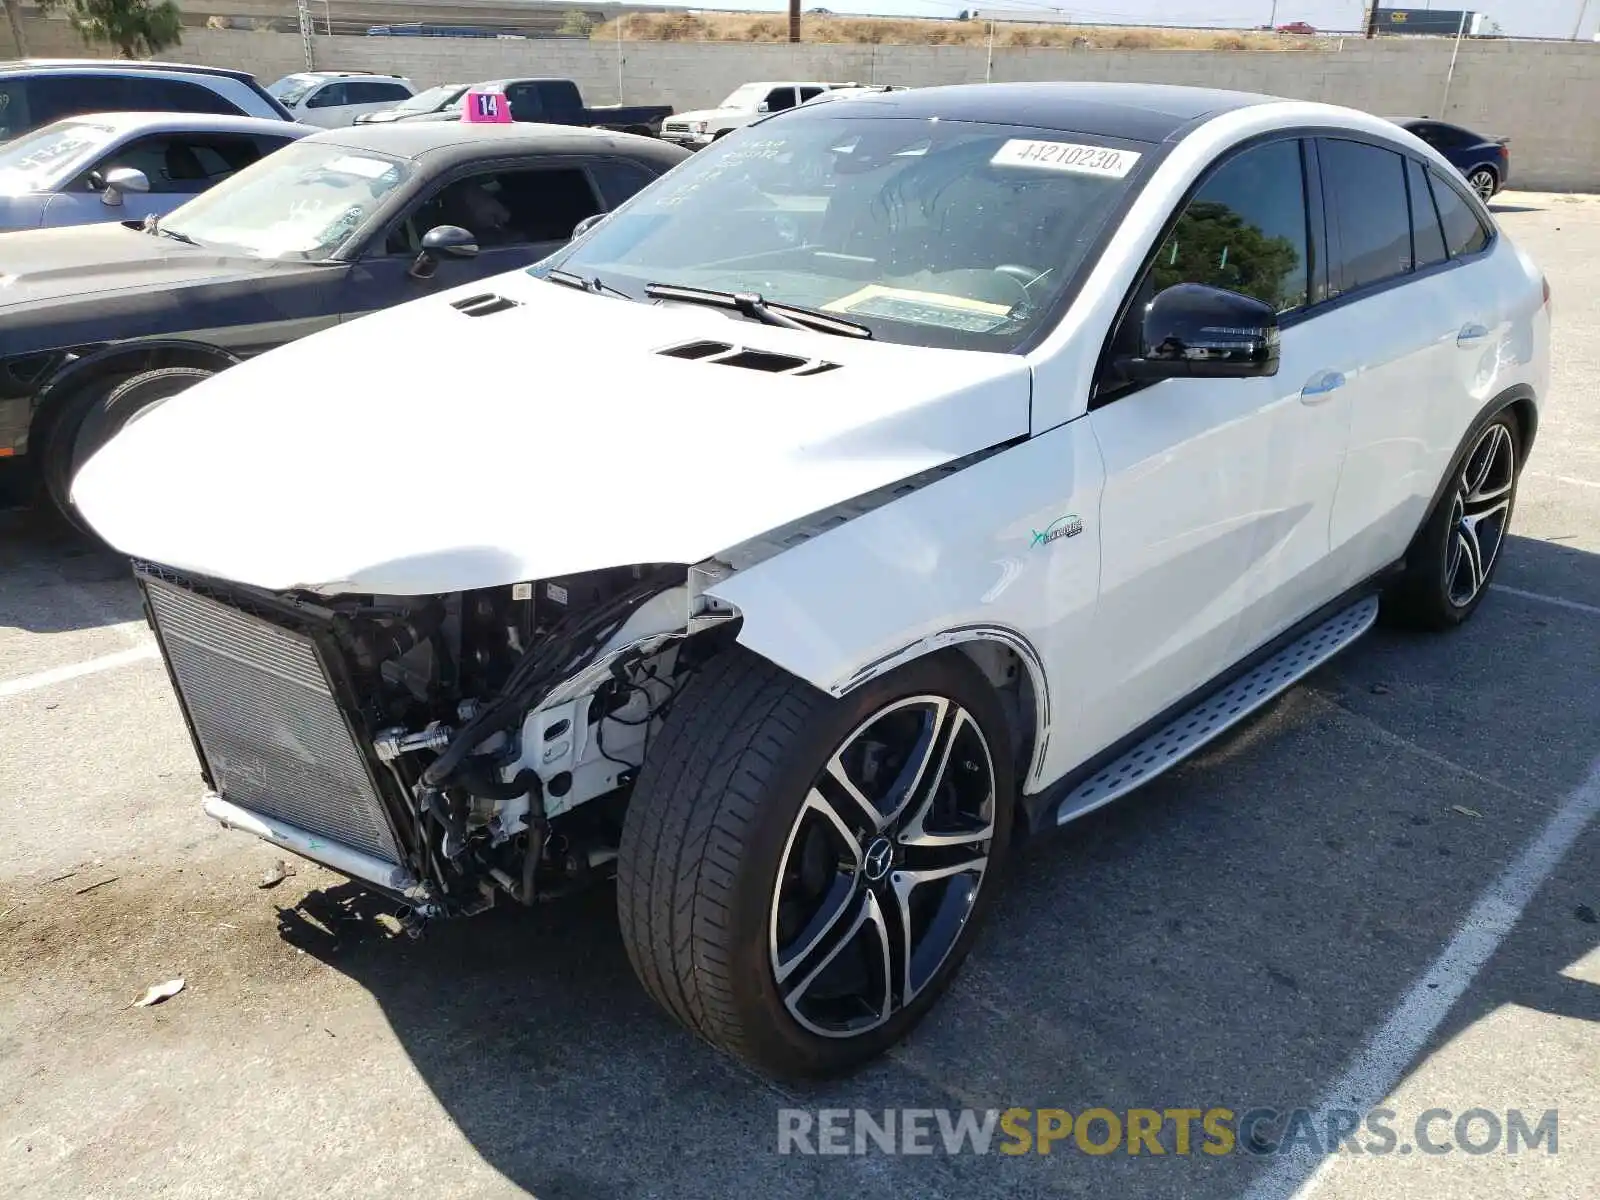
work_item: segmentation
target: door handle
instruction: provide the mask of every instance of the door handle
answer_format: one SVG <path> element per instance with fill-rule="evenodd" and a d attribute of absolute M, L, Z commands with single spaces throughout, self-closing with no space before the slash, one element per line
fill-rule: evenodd
<path fill-rule="evenodd" d="M 1468 348 L 1488 337 L 1490 331 L 1484 326 L 1477 323 L 1469 323 L 1462 327 L 1458 334 L 1457 343 L 1459 347 Z"/>
<path fill-rule="evenodd" d="M 1301 394 L 1302 403 L 1310 405 L 1321 403 L 1331 398 L 1333 393 L 1345 385 L 1346 379 L 1342 373 L 1335 371 L 1323 371 L 1314 376 L 1303 388 Z"/>

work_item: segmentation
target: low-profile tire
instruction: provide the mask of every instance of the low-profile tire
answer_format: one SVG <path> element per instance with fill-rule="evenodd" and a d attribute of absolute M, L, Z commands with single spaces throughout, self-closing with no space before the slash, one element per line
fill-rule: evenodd
<path fill-rule="evenodd" d="M 45 440 L 42 473 L 48 497 L 67 518 L 83 529 L 83 523 L 69 500 L 72 479 L 90 456 L 123 428 L 174 395 L 215 373 L 207 369 L 188 367 L 167 367 L 130 374 L 119 374 L 102 378 L 65 397 L 61 411 L 54 417 Z"/>
<path fill-rule="evenodd" d="M 684 689 L 650 747 L 626 814 L 618 864 L 619 918 L 628 955 L 646 991 L 692 1032 L 761 1070 L 788 1079 L 838 1076 L 879 1055 L 923 1018 L 959 967 L 1000 882 L 1015 812 L 1014 775 L 1005 715 L 987 679 L 956 651 L 920 659 L 836 700 L 741 647 L 715 657 Z"/>
<path fill-rule="evenodd" d="M 1497 173 L 1491 168 L 1484 165 L 1473 170 L 1468 177 L 1469 184 L 1486 204 L 1492 199 L 1499 189 L 1499 179 Z"/>
<path fill-rule="evenodd" d="M 1457 465 L 1444 492 L 1407 553 L 1404 572 L 1383 597 L 1383 614 L 1396 624 L 1431 630 L 1451 629 L 1468 619 L 1481 602 L 1497 570 L 1513 512 L 1522 460 L 1519 424 L 1511 411 L 1503 410 L 1472 435 L 1466 454 Z"/>

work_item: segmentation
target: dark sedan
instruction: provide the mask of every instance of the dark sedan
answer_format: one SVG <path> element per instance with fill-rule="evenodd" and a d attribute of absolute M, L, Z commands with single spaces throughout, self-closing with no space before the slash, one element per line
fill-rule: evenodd
<path fill-rule="evenodd" d="M 655 139 L 588 129 L 523 124 L 498 126 L 403 122 L 341 129 L 312 135 L 258 162 L 159 220 L 0 235 L 0 329 L 0 457 L 30 456 L 51 499 L 63 508 L 75 467 L 133 416 L 203 377 L 290 340 L 374 310 L 539 261 L 566 242 L 579 222 L 616 206 L 689 154 Z"/>
<path fill-rule="evenodd" d="M 1397 122 L 1409 131 L 1444 155 L 1461 173 L 1486 203 L 1507 184 L 1510 174 L 1509 139 L 1488 137 L 1455 125 L 1425 117 Z"/>

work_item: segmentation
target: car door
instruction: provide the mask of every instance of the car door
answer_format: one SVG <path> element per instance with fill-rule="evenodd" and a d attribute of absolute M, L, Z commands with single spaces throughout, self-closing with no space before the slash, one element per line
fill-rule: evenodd
<path fill-rule="evenodd" d="M 1342 340 L 1350 425 L 1346 459 L 1329 529 L 1331 553 L 1348 587 L 1399 559 L 1421 522 L 1439 471 L 1432 442 L 1438 427 L 1434 408 L 1452 388 L 1457 366 L 1470 352 L 1457 344 L 1475 325 L 1470 303 L 1439 259 L 1428 219 L 1432 203 L 1420 193 L 1406 156 L 1392 146 L 1342 136 L 1318 142 L 1330 229 L 1330 282 L 1338 317 L 1328 325 Z"/>
<path fill-rule="evenodd" d="M 1326 600 L 1334 587 L 1326 560 L 1329 515 L 1336 490 L 1346 433 L 1345 394 L 1336 384 L 1337 362 L 1317 309 L 1323 295 L 1321 216 L 1311 144 L 1291 135 L 1251 145 L 1225 156 L 1187 197 L 1155 252 L 1112 337 L 1109 356 L 1139 353 L 1142 310 L 1156 294 L 1178 283 L 1201 283 L 1243 293 L 1272 304 L 1281 314 L 1280 365 L 1276 376 L 1245 379 L 1171 379 L 1146 387 L 1118 385 L 1106 366 L 1088 418 L 1107 474 L 1099 512 L 1102 582 L 1090 659 L 1072 672 L 1091 690 L 1081 712 L 1086 753 L 1105 747 L 1201 687 L 1243 655 Z"/>
<path fill-rule="evenodd" d="M 342 80 L 323 84 L 303 99 L 295 113 L 296 120 L 323 128 L 336 128 L 353 123 L 354 114 L 349 111 L 347 85 Z"/>
<path fill-rule="evenodd" d="M 531 162 L 482 166 L 454 175 L 420 196 L 374 243 L 370 253 L 362 255 L 351 277 L 347 319 L 406 300 L 537 262 L 565 244 L 578 222 L 606 209 L 583 160 L 552 157 Z M 474 233 L 480 251 L 472 258 L 441 256 L 431 275 L 419 279 L 413 272 L 423 237 L 432 227 L 455 225 Z"/>
<path fill-rule="evenodd" d="M 412 93 L 399 83 L 384 80 L 346 81 L 347 104 L 341 124 L 353 124 L 357 116 L 390 108 L 410 97 Z"/>

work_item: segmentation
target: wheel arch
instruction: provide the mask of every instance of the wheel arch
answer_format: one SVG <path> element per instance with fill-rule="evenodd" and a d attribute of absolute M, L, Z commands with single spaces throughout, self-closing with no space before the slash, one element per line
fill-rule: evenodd
<path fill-rule="evenodd" d="M 1499 393 L 1481 408 L 1458 442 L 1427 506 L 1413 538 L 1425 527 L 1450 485 L 1476 438 L 1489 423 L 1509 409 L 1517 423 L 1521 457 L 1518 469 L 1526 462 L 1538 430 L 1539 414 L 1534 390 L 1526 384 L 1517 384 Z"/>
<path fill-rule="evenodd" d="M 1047 747 L 1050 724 L 1050 698 L 1048 679 L 1041 656 L 1029 640 L 1017 630 L 1005 626 L 976 624 L 949 628 L 933 633 L 869 662 L 848 677 L 823 688 L 835 698 L 845 696 L 875 678 L 932 654 L 960 654 L 976 666 L 998 696 L 1010 726 L 1012 754 L 1019 786 L 1019 798 L 1038 777 Z"/>
<path fill-rule="evenodd" d="M 243 360 L 221 348 L 207 343 L 183 339 L 149 339 L 113 343 L 92 348 L 59 368 L 39 391 L 30 429 L 29 444 L 33 448 L 58 409 L 52 399 L 77 390 L 101 377 L 173 367 L 188 367 L 220 371 Z"/>

